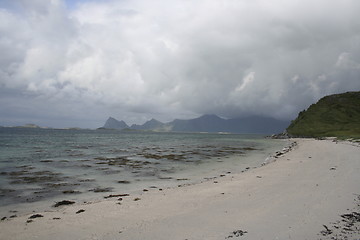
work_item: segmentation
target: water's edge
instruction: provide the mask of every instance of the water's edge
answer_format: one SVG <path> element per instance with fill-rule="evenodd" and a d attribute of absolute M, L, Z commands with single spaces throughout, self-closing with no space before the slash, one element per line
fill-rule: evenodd
<path fill-rule="evenodd" d="M 261 166 L 267 159 L 276 157 L 277 151 L 291 145 L 289 141 L 266 139 L 257 135 L 231 135 L 225 136 L 218 134 L 128 134 L 123 135 L 93 132 L 45 132 L 38 133 L 32 132 L 26 134 L 0 133 L 0 145 L 2 152 L 0 160 L 1 196 L 0 216 L 20 215 L 36 211 L 52 211 L 54 203 L 65 199 L 80 203 L 100 201 L 106 196 L 113 194 L 138 194 L 151 188 L 159 190 L 195 184 L 222 176 L 240 173 L 249 169 Z"/>

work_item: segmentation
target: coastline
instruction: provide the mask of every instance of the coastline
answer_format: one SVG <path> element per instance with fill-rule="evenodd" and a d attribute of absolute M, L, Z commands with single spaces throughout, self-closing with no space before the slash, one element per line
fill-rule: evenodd
<path fill-rule="evenodd" d="M 343 226 L 331 224 L 342 220 L 342 215 L 359 211 L 360 162 L 358 158 L 360 151 L 359 146 L 340 142 L 336 143 L 329 140 L 294 139 L 298 144 L 290 151 L 283 151 L 261 167 L 251 169 L 239 174 L 231 174 L 198 184 L 168 189 L 151 189 L 138 195 L 110 197 L 104 201 L 88 204 L 64 206 L 49 212 L 39 212 L 10 219 L 5 219 L 0 222 L 1 239 L 158 239 L 226 239 L 230 238 L 257 239 L 329 239 L 333 236 L 360 234 L 354 230 L 342 232 Z M 352 225 L 359 229 L 359 221 Z"/>

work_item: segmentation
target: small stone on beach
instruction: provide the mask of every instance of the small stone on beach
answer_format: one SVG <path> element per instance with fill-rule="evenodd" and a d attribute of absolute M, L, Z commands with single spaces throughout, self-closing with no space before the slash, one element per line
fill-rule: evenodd
<path fill-rule="evenodd" d="M 85 212 L 85 210 L 83 209 L 81 209 L 77 211 L 76 214 L 77 214 Z"/>
<path fill-rule="evenodd" d="M 70 205 L 76 203 L 74 201 L 64 200 L 59 202 L 58 202 L 54 205 L 52 206 L 54 207 L 58 207 L 64 205 Z"/>
<path fill-rule="evenodd" d="M 29 219 L 33 219 L 37 218 L 44 217 L 43 215 L 39 214 L 35 214 L 31 216 L 30 215 Z"/>
<path fill-rule="evenodd" d="M 118 182 L 118 183 L 123 184 L 129 184 L 132 182 L 125 180 L 121 180 L 119 181 Z"/>

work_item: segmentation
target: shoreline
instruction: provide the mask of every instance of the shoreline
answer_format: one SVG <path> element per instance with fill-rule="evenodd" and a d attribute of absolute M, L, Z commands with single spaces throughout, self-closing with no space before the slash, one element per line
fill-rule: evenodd
<path fill-rule="evenodd" d="M 177 166 L 176 162 L 170 167 L 175 170 L 170 171 L 158 169 L 158 174 L 153 177 L 146 180 L 139 178 L 132 178 L 126 175 L 126 171 L 131 172 L 130 168 L 122 173 L 121 176 L 115 175 L 111 175 L 105 176 L 111 180 L 105 182 L 101 175 L 87 176 L 83 176 L 83 180 L 89 180 L 92 186 L 73 187 L 66 194 L 60 190 L 57 195 L 36 201 L 28 201 L 27 199 L 36 199 L 37 195 L 18 197 L 23 202 L 16 202 L 16 199 L 9 204 L 3 204 L 0 208 L 0 219 L 29 214 L 33 212 L 40 212 L 57 210 L 52 207 L 55 203 L 65 199 L 73 201 L 77 204 L 97 202 L 101 201 L 108 195 L 120 193 L 125 193 L 133 195 L 137 195 L 143 192 L 143 190 L 175 188 L 179 186 L 185 186 L 197 184 L 208 181 L 231 174 L 235 174 L 244 172 L 250 169 L 259 167 L 264 164 L 264 160 L 274 158 L 278 149 L 287 149 L 291 143 L 287 140 L 270 140 L 264 139 L 262 146 L 249 147 L 250 150 L 232 155 L 219 156 L 209 154 L 209 158 L 204 160 L 198 165 L 189 168 L 189 166 Z M 64 179 L 64 184 L 72 185 L 76 186 L 79 182 Z M 8 175 L 17 175 L 19 172 L 9 172 Z M 96 177 L 100 177 L 100 185 L 97 180 Z M 39 189 L 40 197 L 42 190 Z M 132 170 L 137 172 L 137 168 Z M 58 184 L 54 181 L 53 185 Z M 11 190 L 12 186 L 7 188 Z M 145 164 L 142 168 L 146 168 Z M 42 189 L 46 192 L 46 188 Z"/>
<path fill-rule="evenodd" d="M 359 234 L 359 222 L 352 223 L 356 230 L 345 231 L 340 224 L 346 216 L 350 219 L 349 214 L 358 213 L 360 201 L 358 185 L 360 181 L 360 163 L 358 159 L 360 147 L 342 142 L 333 142 L 329 140 L 292 139 L 298 143 L 290 152 L 284 149 L 276 156 L 261 167 L 250 169 L 242 173 L 227 175 L 192 185 L 166 189 L 149 189 L 138 195 L 124 196 L 114 196 L 99 202 L 62 206 L 53 211 L 36 213 L 0 221 L 1 239 L 183 239 L 225 239 L 232 238 L 255 239 L 329 239 L 333 236 Z M 331 224 L 338 221 L 338 225 Z"/>

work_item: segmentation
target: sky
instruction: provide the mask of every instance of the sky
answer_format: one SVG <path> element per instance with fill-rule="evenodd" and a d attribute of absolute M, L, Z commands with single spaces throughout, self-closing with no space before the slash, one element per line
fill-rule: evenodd
<path fill-rule="evenodd" d="M 195 0 L 0 0 L 0 126 L 12 126 L 32 123 L 42 126 L 96 128 L 102 126 L 109 116 L 133 124 L 141 124 L 152 118 L 165 122 L 175 119 L 188 119 L 207 114 L 216 114 L 225 118 L 243 117 L 253 115 L 265 116 L 285 120 L 294 119 L 298 113 L 325 95 L 360 90 L 360 1 L 356 0 Z"/>

